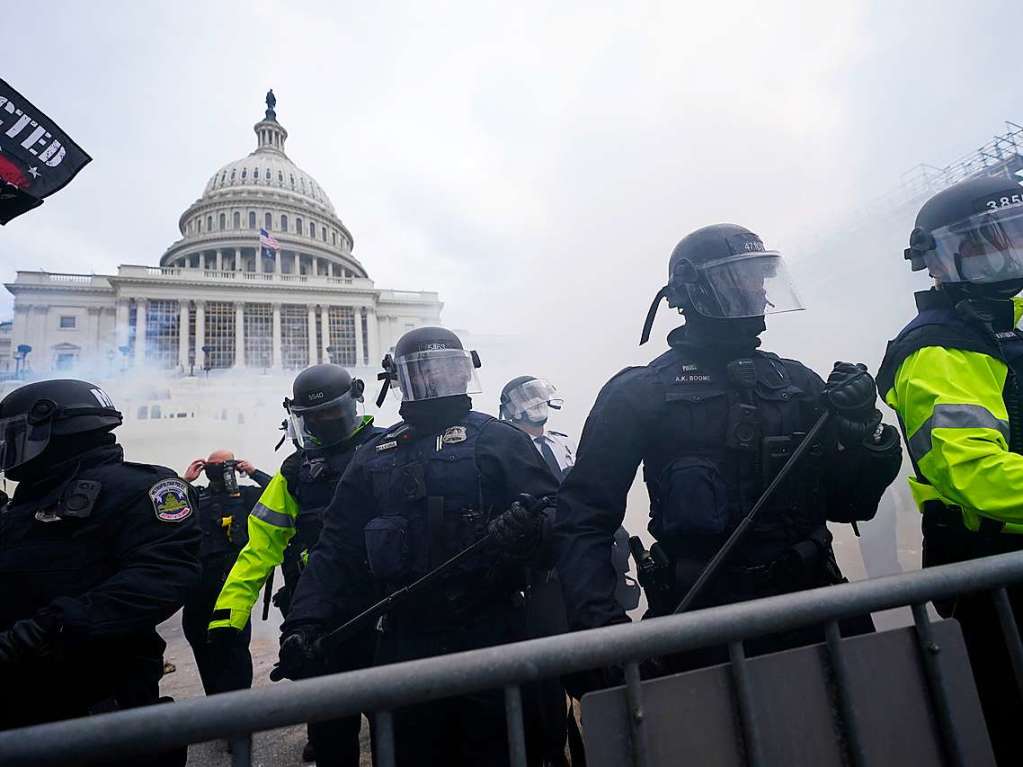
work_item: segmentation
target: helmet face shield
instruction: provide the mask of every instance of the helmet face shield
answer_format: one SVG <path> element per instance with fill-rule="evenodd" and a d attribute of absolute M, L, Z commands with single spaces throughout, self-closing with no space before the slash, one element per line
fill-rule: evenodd
<path fill-rule="evenodd" d="M 289 433 L 299 448 L 304 449 L 322 448 L 337 444 L 351 436 L 361 420 L 358 411 L 358 404 L 361 398 L 353 395 L 353 390 L 360 387 L 354 387 L 348 391 L 329 401 L 313 406 L 300 407 L 293 404 L 289 405 Z"/>
<path fill-rule="evenodd" d="M 954 224 L 931 231 L 932 247 L 923 253 L 923 259 L 931 276 L 942 282 L 964 282 L 978 284 L 993 283 L 1023 279 L 1023 206 L 1016 206 L 1010 209 L 982 211 Z"/>
<path fill-rule="evenodd" d="M 48 419 L 33 424 L 29 415 L 23 414 L 0 420 L 0 472 L 5 472 L 20 466 L 38 456 L 43 452 L 50 441 L 52 430 L 52 421 Z"/>
<path fill-rule="evenodd" d="M 548 381 L 541 379 L 532 379 L 507 392 L 507 401 L 504 405 L 504 410 L 510 420 L 526 420 L 535 423 L 543 423 L 548 419 L 549 409 L 561 409 L 564 400 L 558 396 L 556 388 Z"/>
<path fill-rule="evenodd" d="M 748 318 L 804 309 L 795 291 L 781 255 L 776 251 L 760 251 L 729 256 L 696 266 L 689 265 L 691 272 L 685 282 L 693 308 L 703 316 L 724 319 Z"/>
<path fill-rule="evenodd" d="M 460 395 L 481 393 L 474 359 L 471 352 L 460 349 L 434 349 L 401 355 L 394 362 L 398 385 L 405 401 L 420 401 Z"/>

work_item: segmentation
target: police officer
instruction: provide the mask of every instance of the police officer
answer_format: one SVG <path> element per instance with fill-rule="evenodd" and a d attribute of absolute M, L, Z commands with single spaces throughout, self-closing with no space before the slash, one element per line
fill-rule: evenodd
<path fill-rule="evenodd" d="M 182 616 L 184 634 L 192 649 L 206 694 L 250 688 L 252 680 L 252 666 L 249 645 L 251 628 L 248 623 L 241 632 L 220 632 L 223 643 L 211 645 L 208 641 L 208 627 L 217 597 L 238 554 L 247 541 L 247 517 L 271 477 L 256 469 L 247 461 L 236 461 L 233 452 L 217 449 L 206 458 L 193 460 L 182 477 L 191 484 L 204 472 L 208 484 L 198 488 L 198 516 L 202 537 L 200 552 L 202 575 L 200 583 L 185 603 Z M 238 485 L 237 473 L 249 476 L 257 485 Z"/>
<path fill-rule="evenodd" d="M 288 415 L 288 431 L 297 450 L 284 461 L 279 472 L 270 480 L 248 518 L 248 539 L 219 594 L 209 627 L 211 643 L 225 642 L 221 635 L 237 635 L 249 625 L 250 612 L 267 577 L 276 565 L 282 565 L 285 584 L 274 600 L 287 618 L 291 597 L 309 555 L 321 532 L 323 511 L 333 497 L 337 483 L 359 447 L 382 430 L 373 426 L 373 417 L 357 415 L 364 388 L 362 380 L 354 379 L 342 366 L 319 363 L 300 372 L 293 383 L 293 397 L 283 402 Z M 302 757 L 311 762 L 315 751 L 323 764 L 329 751 L 345 750 L 349 764 L 358 765 L 360 717 L 352 717 L 329 726 L 310 726 L 310 743 Z M 371 659 L 372 645 L 355 648 L 348 659 L 351 668 L 366 665 Z"/>
<path fill-rule="evenodd" d="M 469 394 L 477 393 L 478 355 L 464 350 L 457 336 L 444 328 L 424 327 L 407 332 L 384 361 L 385 387 L 394 380 L 402 392 L 401 422 L 365 445 L 354 457 L 326 514 L 323 533 L 299 584 L 282 636 L 281 669 L 289 676 L 303 676 L 303 666 L 318 662 L 316 640 L 332 627 L 353 616 L 374 599 L 416 579 L 490 532 L 495 548 L 463 563 L 455 574 L 385 617 L 376 662 L 389 663 L 484 647 L 524 638 L 523 593 L 526 567 L 543 544 L 543 515 L 511 506 L 522 492 L 540 498 L 555 493 L 558 484 L 525 434 L 506 423 L 472 410 Z M 501 765 L 509 763 L 502 691 L 491 691 L 402 709 L 394 715 L 398 767 L 417 765 Z M 526 716 L 532 761 L 539 761 L 536 716 Z"/>
<path fill-rule="evenodd" d="M 508 382 L 502 390 L 499 407 L 500 418 L 507 420 L 530 436 L 545 462 L 559 481 L 563 481 L 575 463 L 575 445 L 565 433 L 546 428 L 551 410 L 561 411 L 564 403 L 555 386 L 548 381 L 531 376 L 519 376 Z M 612 559 L 619 578 L 615 599 L 627 610 L 635 609 L 639 602 L 639 586 L 629 575 L 629 535 L 624 527 L 619 527 L 614 536 L 612 548 Z"/>
<path fill-rule="evenodd" d="M 927 567 L 1023 549 L 1023 391 L 1023 335 L 1016 327 L 1023 312 L 1023 300 L 1016 295 L 1023 289 L 1023 188 L 1003 177 L 985 177 L 961 182 L 933 196 L 920 210 L 905 254 L 914 271 L 926 268 L 935 282 L 933 289 L 915 294 L 918 314 L 889 345 L 877 379 L 887 402 L 897 411 L 916 473 L 909 481 L 912 494 L 923 515 L 923 565 Z M 937 605 L 940 614 L 960 621 L 999 764 L 1019 764 L 1018 717 L 1023 705 L 989 594 L 976 594 Z M 1019 625 L 1023 601 L 1019 589 L 1008 590 Z"/>
<path fill-rule="evenodd" d="M 0 713 L 0 730 L 157 703 L 165 644 L 156 631 L 156 625 L 174 615 L 199 577 L 199 534 L 190 487 L 168 468 L 126 462 L 112 432 L 123 420 L 104 390 L 81 380 L 51 380 L 24 385 L 0 400 L 0 470 L 18 484 L 13 497 L 0 511 Z M 185 764 L 185 750 L 155 757 L 155 764 Z"/>
<path fill-rule="evenodd" d="M 562 480 L 574 463 L 575 447 L 566 434 L 546 428 L 550 410 L 560 410 L 564 402 L 551 382 L 531 376 L 519 376 L 508 382 L 503 388 L 500 396 L 499 415 L 529 435 L 546 463 L 557 479 Z"/>
<path fill-rule="evenodd" d="M 759 236 L 741 226 L 722 224 L 698 229 L 680 241 L 669 258 L 669 280 L 650 307 L 641 342 L 646 342 L 660 300 L 680 310 L 687 322 L 668 335 L 669 350 L 645 366 L 624 369 L 603 387 L 586 421 L 576 464 L 560 491 L 556 525 L 559 570 L 571 625 L 579 630 L 628 620 L 614 599 L 615 575 L 609 555 L 611 536 L 623 520 L 627 494 L 640 462 L 651 503 L 649 530 L 671 562 L 669 596 L 652 613 L 670 613 L 825 408 L 834 410 L 833 424 L 771 500 L 757 523 L 699 602 L 700 606 L 728 603 L 839 582 L 841 577 L 833 556 L 827 522 L 871 519 L 883 491 L 896 476 L 902 458 L 896 429 L 881 425 L 873 380 L 862 366 L 837 363 L 827 385 L 803 364 L 758 350 L 766 314 L 802 308 L 787 280 L 780 253 L 766 249 Z M 760 643 L 760 649 L 788 646 L 805 638 L 791 635 Z M 677 667 L 688 667 L 719 658 L 718 652 L 678 660 Z"/>
<path fill-rule="evenodd" d="M 574 464 L 576 448 L 570 438 L 564 433 L 547 428 L 550 410 L 560 411 L 564 403 L 555 386 L 547 380 L 526 375 L 513 378 L 501 390 L 498 415 L 529 435 L 548 467 L 559 481 L 563 481 Z M 569 630 L 560 581 L 555 567 L 530 572 L 531 580 L 526 620 L 532 637 L 564 633 Z M 615 598 L 625 611 L 634 609 L 639 605 L 640 587 L 629 575 L 629 534 L 623 527 L 619 527 L 614 536 L 612 546 L 612 562 L 618 575 Z M 567 717 L 558 717 L 554 711 L 543 713 L 544 725 L 561 718 L 567 722 L 567 732 L 574 762 L 584 759 L 581 735 L 570 704 L 566 710 L 562 694 L 558 711 L 564 710 Z M 554 742 L 565 737 L 559 729 L 549 728 Z M 553 679 L 543 682 L 557 691 L 560 680 Z M 548 694 L 544 699 L 553 701 L 556 695 Z"/>

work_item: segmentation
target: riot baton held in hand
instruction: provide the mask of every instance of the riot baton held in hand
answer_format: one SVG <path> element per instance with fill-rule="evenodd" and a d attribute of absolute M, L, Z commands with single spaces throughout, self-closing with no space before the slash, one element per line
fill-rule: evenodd
<path fill-rule="evenodd" d="M 702 592 L 710 580 L 715 576 L 730 553 L 740 542 L 760 511 L 772 497 L 777 488 L 813 443 L 814 440 L 829 418 L 831 412 L 825 411 L 818 419 L 752 507 L 704 569 L 674 611 L 674 615 L 685 612 Z"/>
<path fill-rule="evenodd" d="M 275 568 L 271 568 L 264 585 L 264 589 L 262 611 L 262 620 L 267 622 L 269 615 L 270 608 L 272 601 L 272 595 L 273 589 Z"/>
<path fill-rule="evenodd" d="M 336 629 L 316 641 L 316 650 L 321 653 L 336 648 L 369 625 L 373 625 L 381 617 L 402 603 L 410 599 L 419 591 L 427 587 L 434 581 L 444 576 L 464 560 L 479 552 L 493 543 L 494 538 L 491 534 L 487 534 L 440 565 L 408 585 L 398 589 Z"/>

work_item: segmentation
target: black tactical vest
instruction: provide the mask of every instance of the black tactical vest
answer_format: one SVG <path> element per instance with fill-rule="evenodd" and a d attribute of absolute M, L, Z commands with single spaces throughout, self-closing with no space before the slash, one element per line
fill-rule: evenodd
<path fill-rule="evenodd" d="M 806 384 L 812 374 L 798 363 L 756 350 L 749 358 L 730 362 L 694 357 L 691 351 L 673 348 L 649 364 L 663 391 L 663 402 L 650 404 L 657 409 L 659 423 L 648 455 L 644 455 L 644 478 L 651 501 L 649 530 L 674 556 L 702 558 L 715 551 L 748 511 L 819 415 L 819 395 Z M 760 516 L 735 560 L 759 563 L 770 561 L 826 524 L 826 513 L 821 475 L 824 448 L 819 444 L 806 454 L 800 467 L 782 484 Z"/>
<path fill-rule="evenodd" d="M 228 552 L 238 554 L 247 541 L 247 508 L 242 493 L 213 492 L 209 487 L 203 487 L 198 489 L 199 505 L 199 520 L 202 537 L 200 552 L 200 558 L 223 555 Z"/>

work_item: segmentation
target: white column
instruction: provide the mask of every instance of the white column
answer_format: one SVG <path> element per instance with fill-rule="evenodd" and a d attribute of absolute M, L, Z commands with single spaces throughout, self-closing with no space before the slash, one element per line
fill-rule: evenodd
<path fill-rule="evenodd" d="M 223 252 L 220 248 L 216 252 L 216 269 L 218 272 L 223 271 Z"/>
<path fill-rule="evenodd" d="M 188 300 L 179 299 L 179 365 L 185 374 L 189 369 L 189 362 L 188 358 L 189 344 L 189 304 Z"/>
<path fill-rule="evenodd" d="M 274 270 L 275 274 L 282 274 L 282 266 L 281 262 L 282 256 L 281 252 L 279 249 L 275 251 L 275 257 Z"/>
<path fill-rule="evenodd" d="M 234 264 L 235 270 L 239 272 L 243 271 L 243 267 L 242 252 L 241 248 L 234 248 Z"/>
<path fill-rule="evenodd" d="M 294 261 L 294 267 L 293 272 L 296 276 L 300 274 L 300 253 L 296 251 L 293 255 Z"/>
<path fill-rule="evenodd" d="M 365 365 L 364 356 L 364 350 L 362 330 L 362 307 L 358 306 L 353 308 L 354 315 L 355 337 L 355 366 L 360 367 Z"/>
<path fill-rule="evenodd" d="M 317 364 L 318 360 L 316 338 L 316 332 L 315 305 L 309 303 L 308 308 L 308 331 L 309 365 Z"/>
<path fill-rule="evenodd" d="M 379 333 L 379 327 L 376 312 L 374 306 L 368 306 L 367 311 L 368 350 L 371 367 L 377 365 L 381 362 L 383 355 L 381 348 Z"/>
<path fill-rule="evenodd" d="M 205 270 L 206 268 L 206 255 L 204 251 L 199 253 L 198 269 Z"/>
<path fill-rule="evenodd" d="M 205 301 L 195 300 L 196 317 L 194 346 L 195 362 L 196 369 L 201 371 L 205 369 L 205 353 L 202 348 L 205 344 Z"/>
<path fill-rule="evenodd" d="M 254 271 L 257 273 L 263 273 L 264 269 L 263 269 L 262 246 L 260 245 L 255 248 L 255 256 Z"/>
<path fill-rule="evenodd" d="M 311 271 L 313 276 L 319 276 L 319 272 L 318 268 L 319 260 L 316 256 L 311 256 L 310 261 L 311 267 Z"/>
<path fill-rule="evenodd" d="M 244 310 L 244 302 L 235 302 L 235 361 L 234 366 L 238 368 L 244 367 L 245 363 Z"/>
<path fill-rule="evenodd" d="M 272 367 L 279 370 L 282 366 L 282 344 L 281 321 L 281 304 L 275 301 L 272 305 Z"/>
<path fill-rule="evenodd" d="M 330 356 L 326 348 L 331 345 L 329 329 L 329 307 L 321 303 L 321 333 L 322 351 L 321 358 L 326 362 L 330 362 Z"/>
<path fill-rule="evenodd" d="M 91 349 L 90 353 L 94 356 L 95 364 L 99 365 L 101 351 L 100 336 L 100 307 L 87 307 L 87 314 L 88 327 L 87 336 L 87 341 Z"/>
<path fill-rule="evenodd" d="M 328 268 L 328 276 L 331 277 L 335 276 L 334 264 L 331 260 L 327 262 Z"/>
<path fill-rule="evenodd" d="M 129 325 L 129 303 L 127 299 L 118 299 L 116 303 L 115 330 L 115 342 L 117 346 L 118 355 L 120 355 L 120 347 L 127 345 L 128 341 Z"/>
<path fill-rule="evenodd" d="M 136 327 L 134 357 L 136 367 L 141 367 L 144 363 L 145 357 L 146 335 L 146 321 L 147 299 L 136 299 Z"/>

